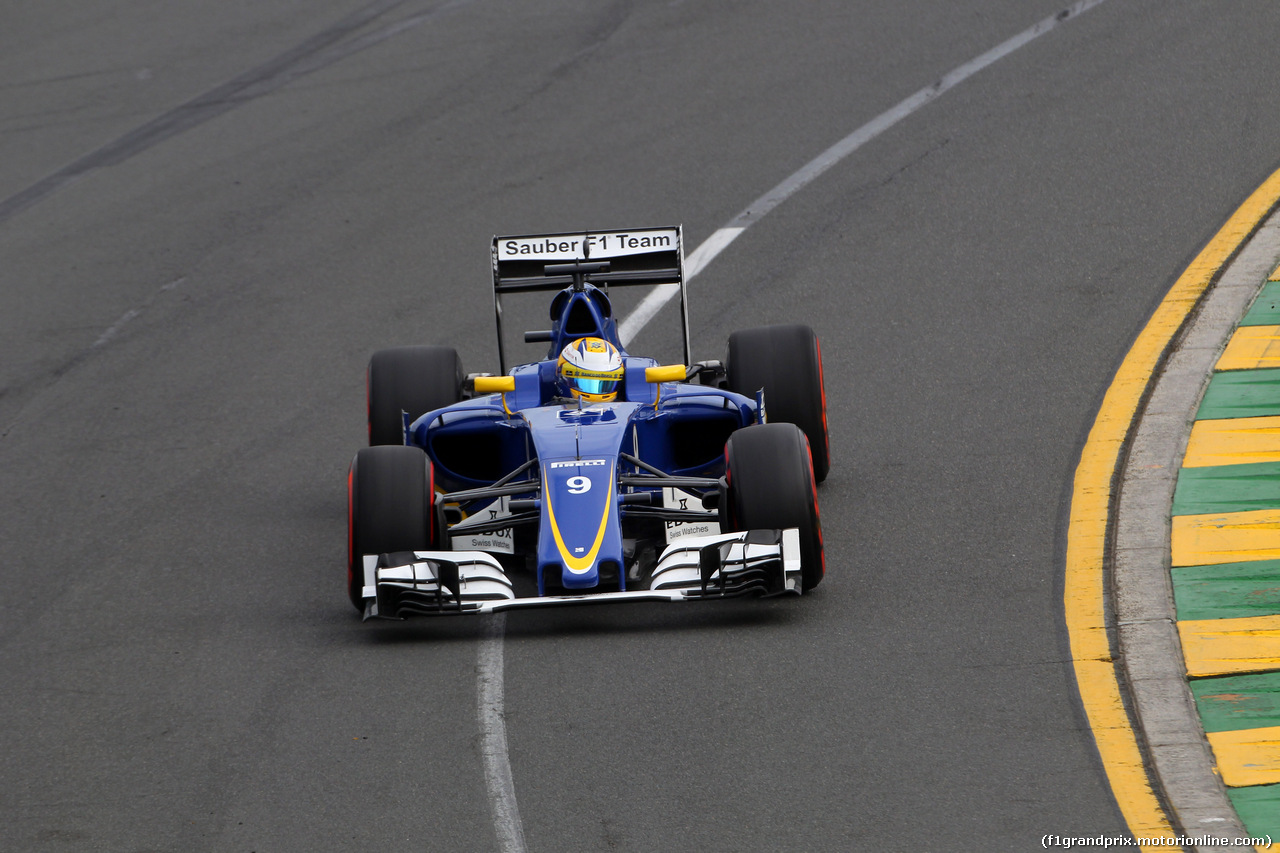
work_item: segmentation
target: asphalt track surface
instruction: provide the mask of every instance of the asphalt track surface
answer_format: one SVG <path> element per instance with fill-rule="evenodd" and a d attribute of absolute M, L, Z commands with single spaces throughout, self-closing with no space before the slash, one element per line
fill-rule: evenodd
<path fill-rule="evenodd" d="M 471 371 L 495 367 L 487 249 L 491 234 L 684 223 L 690 248 L 835 141 L 933 80 L 1067 5 L 1063 2 L 604 3 L 386 2 L 83 3 L 58 0 L 6 10 L 0 38 L 0 304 L 0 718 L 5 720 L 0 809 L 7 850 L 496 850 L 478 745 L 476 671 L 481 619 L 362 625 L 344 596 L 345 468 L 364 437 L 363 368 L 372 349 L 403 343 L 454 343 Z M 769 214 L 707 267 L 691 287 L 695 358 L 720 357 L 730 330 L 776 321 L 808 321 L 822 337 L 833 444 L 833 473 L 820 490 L 829 576 L 813 595 L 797 601 L 512 613 L 505 637 L 505 714 L 515 788 L 528 850 L 1030 850 L 1042 837 L 1125 833 L 1077 701 L 1061 615 L 1064 511 L 1074 464 L 1104 389 L 1149 312 L 1221 222 L 1280 164 L 1276 3 L 1111 0 L 974 76 L 865 147 Z M 670 344 L 646 329 L 633 351 Z"/>

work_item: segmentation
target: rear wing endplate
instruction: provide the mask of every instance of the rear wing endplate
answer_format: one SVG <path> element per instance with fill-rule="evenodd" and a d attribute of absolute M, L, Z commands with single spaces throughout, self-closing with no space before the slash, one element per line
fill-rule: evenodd
<path fill-rule="evenodd" d="M 607 291 L 609 286 L 653 286 L 679 289 L 681 322 L 685 364 L 691 363 L 686 291 L 684 283 L 684 262 L 682 226 L 669 227 L 494 237 L 492 250 L 495 308 L 500 366 L 503 373 L 507 370 L 504 351 L 502 294 L 516 292 L 557 291 L 585 281 Z M 593 269 L 599 262 L 607 262 L 607 270 Z"/>

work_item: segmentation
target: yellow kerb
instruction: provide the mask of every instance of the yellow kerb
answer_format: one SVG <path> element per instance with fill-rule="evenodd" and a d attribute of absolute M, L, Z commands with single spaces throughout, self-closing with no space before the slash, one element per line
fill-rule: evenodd
<path fill-rule="evenodd" d="M 1254 729 L 1208 733 L 1207 737 L 1211 746 L 1225 784 L 1234 787 L 1280 783 L 1280 727 L 1265 727 Z"/>

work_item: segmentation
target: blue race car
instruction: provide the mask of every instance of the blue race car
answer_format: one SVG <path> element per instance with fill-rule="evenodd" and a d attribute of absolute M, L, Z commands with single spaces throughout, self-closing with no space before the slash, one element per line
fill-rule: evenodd
<path fill-rule="evenodd" d="M 402 347 L 375 352 L 367 369 L 369 444 L 357 453 L 349 470 L 349 597 L 365 618 L 488 612 L 520 607 L 636 600 L 678 601 L 802 593 L 818 585 L 825 571 L 816 487 L 830 467 L 820 347 L 813 331 L 804 325 L 769 326 L 734 332 L 724 361 L 691 362 L 685 293 L 682 230 L 675 227 L 494 238 L 492 254 L 500 375 L 464 374 L 455 349 L 437 346 Z M 625 352 L 607 290 L 625 285 L 679 289 L 685 365 L 666 365 Z M 549 344 L 546 358 L 507 369 L 502 325 L 504 293 L 551 291 L 550 329 L 524 332 L 524 341 Z"/>

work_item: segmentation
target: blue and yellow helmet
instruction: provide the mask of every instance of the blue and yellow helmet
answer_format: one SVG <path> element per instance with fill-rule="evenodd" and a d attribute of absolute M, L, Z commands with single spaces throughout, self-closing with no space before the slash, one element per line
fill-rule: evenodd
<path fill-rule="evenodd" d="M 596 337 L 584 337 L 573 341 L 562 350 L 557 363 L 557 374 L 563 391 L 574 398 L 588 402 L 610 402 L 615 400 L 624 374 L 623 360 L 617 348 L 607 341 Z"/>

